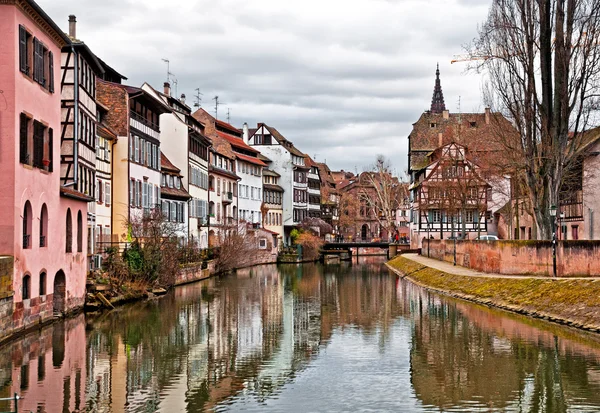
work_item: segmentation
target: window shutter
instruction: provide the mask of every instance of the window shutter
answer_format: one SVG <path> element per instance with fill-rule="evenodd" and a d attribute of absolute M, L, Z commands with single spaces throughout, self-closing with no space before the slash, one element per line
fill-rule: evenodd
<path fill-rule="evenodd" d="M 105 185 L 105 202 L 107 206 L 111 204 L 111 194 L 110 189 L 111 191 L 111 187 L 110 183 L 107 182 Z"/>
<path fill-rule="evenodd" d="M 132 160 L 134 159 L 134 136 L 132 135 L 130 135 L 129 144 L 129 159 Z"/>
<path fill-rule="evenodd" d="M 53 63 L 54 65 L 53 58 L 53 54 L 51 51 L 48 53 L 49 65 L 49 75 L 48 73 L 49 78 L 48 80 L 49 90 L 52 94 L 54 91 L 54 68 Z"/>
<path fill-rule="evenodd" d="M 19 53 L 20 71 L 26 74 L 30 74 L 27 66 L 28 57 L 27 54 L 27 33 L 25 27 L 19 24 Z"/>
<path fill-rule="evenodd" d="M 142 207 L 147 208 L 148 204 L 148 186 L 146 182 L 142 183 Z"/>
<path fill-rule="evenodd" d="M 51 172 L 53 171 L 53 129 L 49 127 L 48 132 L 48 158 L 50 162 L 49 164 L 48 171 Z"/>
<path fill-rule="evenodd" d="M 34 38 L 34 80 L 39 83 L 43 83 L 43 51 L 42 53 L 43 46 L 41 42 L 36 38 Z"/>
<path fill-rule="evenodd" d="M 137 136 L 134 137 L 135 141 L 134 156 L 135 161 L 138 162 L 139 162 L 139 137 Z"/>
<path fill-rule="evenodd" d="M 101 202 L 100 190 L 100 186 L 99 182 L 97 182 L 95 190 L 95 197 L 96 201 Z"/>

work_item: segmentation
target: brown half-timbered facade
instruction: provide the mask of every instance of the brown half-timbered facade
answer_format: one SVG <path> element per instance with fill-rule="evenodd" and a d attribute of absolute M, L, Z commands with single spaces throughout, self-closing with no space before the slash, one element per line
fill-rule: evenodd
<path fill-rule="evenodd" d="M 490 186 L 479 174 L 479 167 L 468 158 L 468 149 L 464 146 L 454 143 L 449 143 L 428 154 L 429 164 L 416 172 L 414 181 L 411 186 L 413 203 L 412 207 L 413 219 L 411 239 L 416 241 L 426 237 L 431 237 L 444 239 L 453 236 L 460 238 L 475 238 L 480 235 L 487 235 L 487 226 L 486 213 L 488 209 L 488 194 Z"/>

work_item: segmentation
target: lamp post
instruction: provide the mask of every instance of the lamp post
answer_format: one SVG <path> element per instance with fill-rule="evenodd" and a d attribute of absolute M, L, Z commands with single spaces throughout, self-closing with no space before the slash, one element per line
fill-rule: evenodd
<path fill-rule="evenodd" d="M 553 233 L 552 235 L 553 257 L 553 276 L 557 278 L 557 268 L 556 249 L 556 245 L 557 241 L 556 236 L 556 219 L 557 207 L 553 204 L 549 209 L 550 216 L 552 217 L 552 229 Z"/>
<path fill-rule="evenodd" d="M 428 255 L 427 253 L 428 259 L 430 256 L 430 225 L 431 225 L 428 221 L 427 226 L 427 233 Z"/>

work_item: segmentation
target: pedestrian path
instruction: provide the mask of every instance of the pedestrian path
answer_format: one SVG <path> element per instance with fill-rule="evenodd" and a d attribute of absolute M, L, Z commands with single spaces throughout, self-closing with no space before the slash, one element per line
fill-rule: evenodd
<path fill-rule="evenodd" d="M 488 278 L 516 278 L 539 279 L 551 279 L 559 281 L 576 280 L 600 280 L 600 277 L 566 277 L 556 278 L 544 276 L 514 275 L 506 274 L 486 273 L 459 266 L 448 262 L 426 257 L 415 253 L 408 253 L 406 254 L 402 254 L 403 257 L 428 267 L 432 268 L 451 274 L 464 276 Z"/>

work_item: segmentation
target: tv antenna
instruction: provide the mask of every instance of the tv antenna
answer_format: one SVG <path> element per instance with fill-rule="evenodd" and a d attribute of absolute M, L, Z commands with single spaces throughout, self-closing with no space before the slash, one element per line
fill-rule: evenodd
<path fill-rule="evenodd" d="M 167 82 L 171 81 L 170 80 L 170 76 L 173 74 L 170 71 L 170 60 L 165 58 L 160 59 L 167 64 Z"/>
<path fill-rule="evenodd" d="M 219 105 L 221 105 L 225 103 L 223 102 L 219 102 L 219 97 L 218 95 L 211 99 L 215 101 L 215 119 L 218 119 L 218 109 Z"/>
<path fill-rule="evenodd" d="M 227 108 L 227 123 L 230 123 L 230 108 Z"/>
<path fill-rule="evenodd" d="M 199 88 L 196 88 L 195 90 L 196 94 L 194 96 L 195 98 L 194 107 L 201 107 L 201 104 L 202 98 L 200 97 L 204 95 L 201 93 Z"/>

